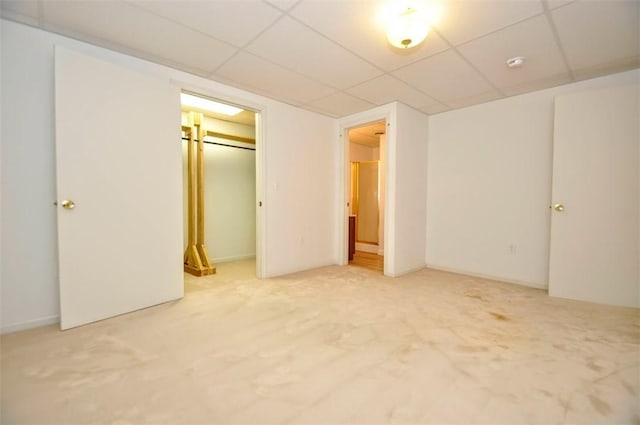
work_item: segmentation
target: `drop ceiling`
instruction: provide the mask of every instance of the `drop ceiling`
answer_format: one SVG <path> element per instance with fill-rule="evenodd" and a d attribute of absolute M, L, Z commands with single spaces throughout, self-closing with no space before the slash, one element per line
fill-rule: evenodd
<path fill-rule="evenodd" d="M 432 29 L 424 44 L 405 52 L 390 47 L 376 19 L 382 0 L 352 0 L 320 1 L 316 0 L 118 1 L 26 1 L 2 0 L 0 10 L 3 18 L 23 23 L 179 69 L 333 117 L 341 117 L 393 101 L 400 101 L 428 114 L 432 114 L 505 97 L 640 67 L 640 0 L 445 0 L 443 20 Z M 509 69 L 504 62 L 512 56 L 525 56 L 527 61 L 522 68 Z"/>

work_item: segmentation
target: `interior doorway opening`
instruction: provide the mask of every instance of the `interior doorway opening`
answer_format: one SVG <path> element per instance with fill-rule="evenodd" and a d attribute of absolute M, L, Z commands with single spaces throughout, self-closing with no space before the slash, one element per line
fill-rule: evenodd
<path fill-rule="evenodd" d="M 385 177 L 386 127 L 385 120 L 376 122 L 348 129 L 348 140 L 349 144 L 348 157 L 350 176 L 348 185 L 349 201 L 349 243 L 348 256 L 349 264 L 384 272 L 384 216 L 385 194 Z"/>
<path fill-rule="evenodd" d="M 217 273 L 218 265 L 236 262 L 251 263 L 254 276 L 259 274 L 257 269 L 258 241 L 256 192 L 257 188 L 257 165 L 256 150 L 258 141 L 257 132 L 258 113 L 254 110 L 197 94 L 183 91 L 181 95 L 182 152 L 183 168 L 183 188 L 184 268 L 187 273 L 198 277 Z"/>

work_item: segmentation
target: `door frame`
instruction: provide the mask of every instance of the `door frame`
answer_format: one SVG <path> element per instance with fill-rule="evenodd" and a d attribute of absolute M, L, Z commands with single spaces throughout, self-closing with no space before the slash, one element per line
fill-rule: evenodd
<path fill-rule="evenodd" d="M 256 147 L 255 153 L 256 157 L 256 180 L 255 184 L 256 192 L 256 277 L 262 279 L 267 277 L 267 235 L 266 192 L 266 125 L 267 107 L 263 104 L 207 87 L 196 85 L 182 81 L 172 80 L 172 83 L 178 86 L 180 90 L 215 99 L 221 102 L 253 111 L 255 115 Z"/>
<path fill-rule="evenodd" d="M 396 141 L 395 120 L 396 104 L 392 103 L 343 118 L 338 121 L 339 130 L 338 135 L 338 170 L 337 187 L 338 204 L 336 221 L 337 225 L 337 265 L 348 265 L 348 222 L 350 198 L 349 194 L 351 182 L 349 154 L 349 129 L 359 127 L 377 122 L 384 121 L 386 126 L 386 141 L 384 151 L 385 162 L 382 166 L 385 178 L 384 190 L 385 190 L 383 234 L 384 242 L 383 250 L 384 254 L 384 276 L 394 276 L 395 272 L 394 254 L 395 250 L 395 226 L 392 225 L 395 214 L 395 203 L 391 200 L 395 199 L 395 145 Z"/>

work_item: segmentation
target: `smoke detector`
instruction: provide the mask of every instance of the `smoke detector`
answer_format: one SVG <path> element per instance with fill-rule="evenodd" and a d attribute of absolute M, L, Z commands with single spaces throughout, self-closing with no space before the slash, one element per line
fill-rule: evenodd
<path fill-rule="evenodd" d="M 515 56 L 517 57 L 509 58 L 506 62 L 507 66 L 510 68 L 517 68 L 523 66 L 525 59 L 523 56 Z"/>

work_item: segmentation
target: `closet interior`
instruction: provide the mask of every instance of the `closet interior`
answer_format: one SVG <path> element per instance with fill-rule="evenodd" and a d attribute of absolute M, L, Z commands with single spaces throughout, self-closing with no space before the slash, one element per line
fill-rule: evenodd
<path fill-rule="evenodd" d="M 184 212 L 184 272 L 197 276 L 204 276 L 216 273 L 216 263 L 250 259 L 256 257 L 256 125 L 255 112 L 202 96 L 182 92 L 181 105 Z"/>

